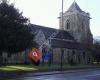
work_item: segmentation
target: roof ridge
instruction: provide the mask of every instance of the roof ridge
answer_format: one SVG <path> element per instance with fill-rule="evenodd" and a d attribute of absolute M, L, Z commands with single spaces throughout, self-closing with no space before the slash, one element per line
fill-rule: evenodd
<path fill-rule="evenodd" d="M 40 27 L 45 28 L 51 29 L 58 30 L 58 29 L 45 26 L 42 25 L 32 24 L 31 25 Z"/>
<path fill-rule="evenodd" d="M 76 2 L 75 0 L 69 8 L 68 11 L 70 12 L 74 11 L 78 11 L 81 12 L 82 11 Z"/>

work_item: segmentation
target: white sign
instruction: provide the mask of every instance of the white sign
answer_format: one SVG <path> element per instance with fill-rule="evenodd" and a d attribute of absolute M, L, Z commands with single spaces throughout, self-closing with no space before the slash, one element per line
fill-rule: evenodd
<path fill-rule="evenodd" d="M 36 52 L 31 53 L 34 55 L 32 56 L 38 56 Z"/>

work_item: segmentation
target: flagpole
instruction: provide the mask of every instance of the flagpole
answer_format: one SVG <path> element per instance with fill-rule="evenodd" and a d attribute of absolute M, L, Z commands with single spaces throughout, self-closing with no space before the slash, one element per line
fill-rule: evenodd
<path fill-rule="evenodd" d="M 61 50 L 61 62 L 60 66 L 61 68 L 61 72 L 63 69 L 63 57 L 64 51 L 62 47 Z M 62 1 L 62 31 L 63 29 L 63 0 Z M 61 35 L 63 35 L 62 32 L 61 30 Z"/>
<path fill-rule="evenodd" d="M 63 0 L 62 1 L 62 30 L 63 28 Z"/>

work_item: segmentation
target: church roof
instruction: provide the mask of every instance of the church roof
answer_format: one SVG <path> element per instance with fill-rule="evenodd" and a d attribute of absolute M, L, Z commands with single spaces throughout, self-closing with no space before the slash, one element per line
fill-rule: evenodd
<path fill-rule="evenodd" d="M 32 24 L 32 26 L 31 27 L 33 32 L 38 33 L 39 29 L 40 30 L 44 33 L 46 39 L 49 38 L 52 33 L 56 31 L 56 29 L 43 26 L 39 25 Z"/>
<path fill-rule="evenodd" d="M 61 48 L 74 49 L 83 50 L 83 49 L 82 45 L 74 41 L 70 41 L 57 39 L 52 39 L 51 42 L 51 47 L 56 48 Z"/>
<path fill-rule="evenodd" d="M 38 33 L 39 30 L 41 30 L 45 36 L 47 40 L 49 38 L 51 41 L 51 47 L 56 48 L 62 48 L 75 49 L 81 49 L 82 48 L 80 44 L 79 44 L 74 40 L 73 36 L 72 36 L 66 31 L 52 28 L 42 26 L 38 25 L 31 24 L 33 25 L 31 25 L 32 31 L 32 32 L 36 33 L 34 32 Z M 51 35 L 55 32 L 57 32 L 58 30 L 58 34 L 56 34 L 56 36 L 50 38 Z"/>
<path fill-rule="evenodd" d="M 69 7 L 68 11 L 71 12 L 77 11 L 81 12 L 82 11 L 76 2 L 74 1 L 70 7 Z"/>
<path fill-rule="evenodd" d="M 64 31 L 57 29 L 47 27 L 38 25 L 34 25 L 33 23 L 32 28 L 33 33 L 34 32 L 38 32 L 40 30 L 43 32 L 47 40 L 54 32 L 55 34 L 58 30 L 59 32 L 54 38 L 62 39 L 73 40 L 75 39 L 66 31 Z M 51 36 L 51 38 L 52 38 L 52 37 Z"/>
<path fill-rule="evenodd" d="M 54 38 L 67 40 L 74 40 L 74 39 L 68 32 L 63 30 L 59 30 L 59 32 Z"/>

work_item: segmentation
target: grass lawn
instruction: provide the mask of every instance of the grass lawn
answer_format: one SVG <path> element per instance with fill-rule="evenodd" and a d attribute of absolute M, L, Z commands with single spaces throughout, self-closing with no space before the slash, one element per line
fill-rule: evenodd
<path fill-rule="evenodd" d="M 47 65 L 42 66 L 44 65 L 37 66 L 31 65 L 12 65 L 0 66 L 0 71 L 31 71 L 35 72 L 40 71 L 38 72 L 43 71 L 47 71 L 60 70 L 61 66 L 59 65 L 50 65 L 52 66 L 45 64 Z M 68 65 L 63 65 L 63 69 L 65 70 L 66 68 L 66 70 L 71 69 L 78 69 L 89 68 L 93 67 L 91 68 L 100 67 L 100 65 L 70 65 L 66 64 Z"/>
<path fill-rule="evenodd" d="M 34 71 L 38 70 L 34 65 L 34 67 L 30 65 L 9 65 L 5 66 L 0 66 L 0 71 Z"/>

